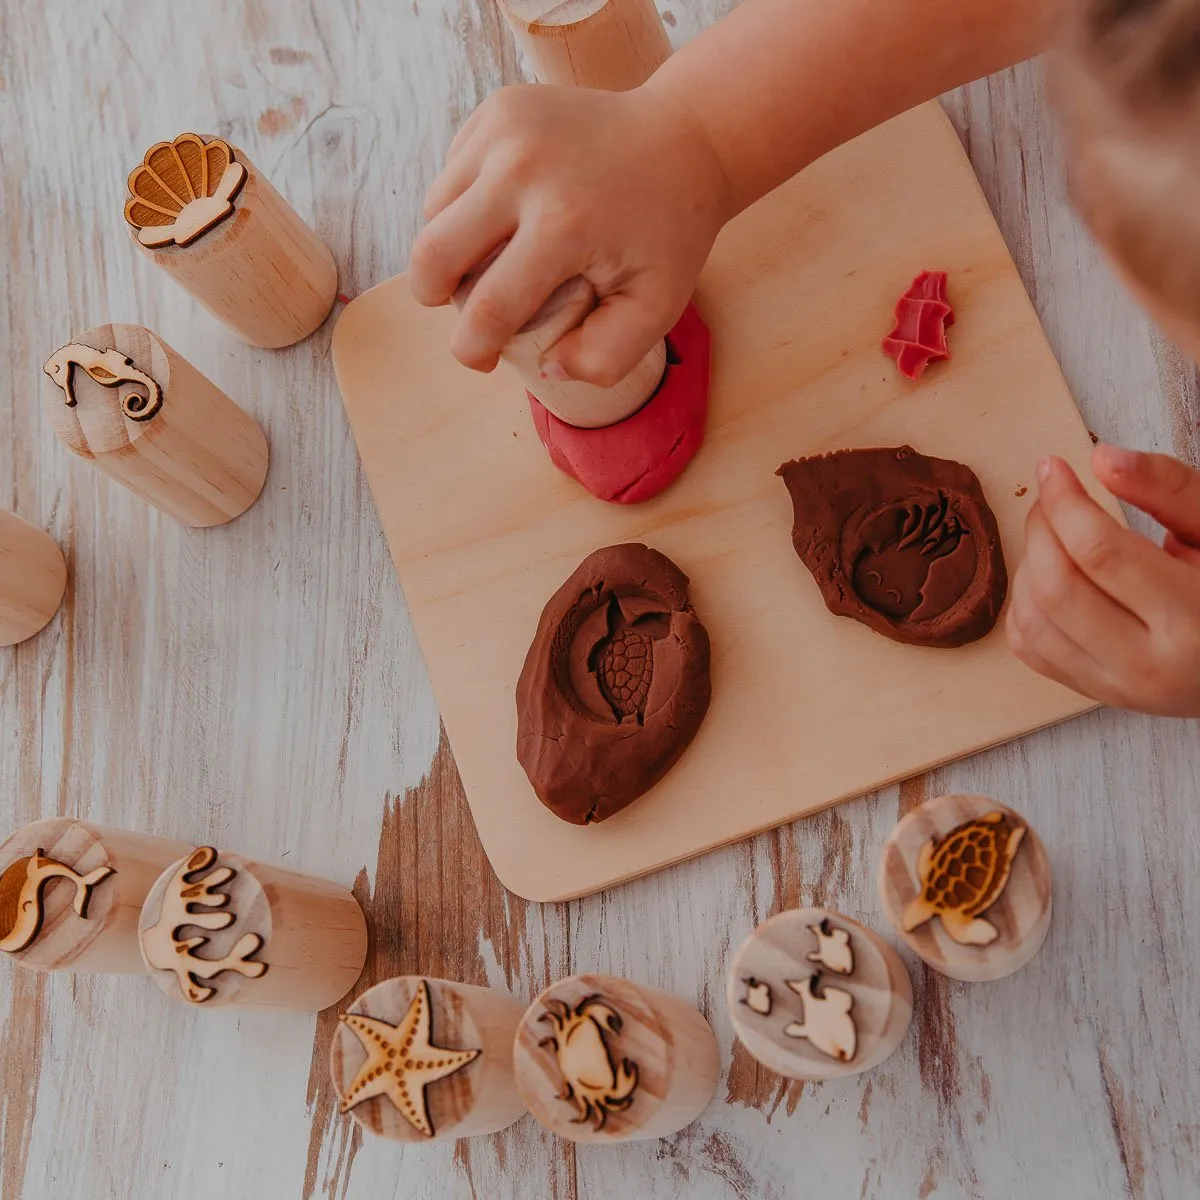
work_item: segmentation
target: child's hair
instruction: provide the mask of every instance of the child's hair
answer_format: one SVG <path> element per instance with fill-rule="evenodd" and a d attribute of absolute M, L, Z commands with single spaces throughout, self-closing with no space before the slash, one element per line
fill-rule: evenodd
<path fill-rule="evenodd" d="M 1187 327 L 1200 331 L 1200 0 L 1080 0 L 1067 50 L 1062 54 L 1057 88 L 1066 119 L 1072 195 L 1091 227 L 1136 285 Z"/>

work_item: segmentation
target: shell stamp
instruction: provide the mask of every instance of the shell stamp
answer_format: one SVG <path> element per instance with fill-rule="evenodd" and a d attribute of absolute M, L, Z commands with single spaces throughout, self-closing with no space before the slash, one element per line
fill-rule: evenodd
<path fill-rule="evenodd" d="M 171 142 L 159 142 L 146 152 L 143 163 L 130 174 L 124 216 L 141 244 L 149 248 L 190 245 L 234 213 L 234 202 L 246 181 L 247 171 L 226 142 L 219 138 L 205 139 L 194 133 L 183 133 Z"/>
<path fill-rule="evenodd" d="M 888 918 L 912 949 L 934 968 L 955 978 L 974 981 L 1000 978 L 1027 962 L 1041 945 L 1049 925 L 1051 906 L 1049 865 L 1041 843 L 1027 823 L 1013 811 L 983 796 L 943 796 L 930 801 L 901 820 L 885 846 L 880 869 L 880 894 Z"/>

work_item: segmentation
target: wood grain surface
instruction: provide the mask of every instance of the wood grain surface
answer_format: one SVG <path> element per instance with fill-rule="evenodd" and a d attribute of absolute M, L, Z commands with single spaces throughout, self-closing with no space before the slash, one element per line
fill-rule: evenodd
<path fill-rule="evenodd" d="M 499 14 L 478 0 L 211 1 L 203 5 L 0 4 L 0 239 L 8 274 L 0 305 L 6 347 L 0 503 L 51 531 L 67 552 L 72 577 L 64 606 L 42 635 L 0 654 L 0 792 L 5 830 L 59 812 L 233 850 L 354 885 L 376 937 L 362 987 L 404 971 L 494 984 L 526 998 L 573 970 L 613 972 L 692 998 L 714 1024 L 727 1068 L 709 1112 L 675 1138 L 616 1149 L 568 1146 L 525 1119 L 494 1138 L 405 1149 L 360 1135 L 337 1111 L 326 1065 L 336 1014 L 196 1013 L 166 1000 L 148 979 L 41 977 L 0 966 L 0 1193 L 8 1200 L 189 1200 L 208 1193 L 287 1198 L 734 1198 L 1183 1197 L 1200 1187 L 1200 1032 L 1194 1019 L 1200 931 L 1200 729 L 1104 711 L 593 899 L 539 908 L 506 896 L 485 864 L 439 729 L 438 713 L 332 380 L 328 323 L 309 341 L 282 353 L 246 349 L 129 247 L 121 209 L 125 173 L 149 143 L 193 127 L 239 143 L 331 246 L 348 296 L 404 269 L 423 197 L 456 128 L 484 95 L 523 72 Z M 721 995 L 729 953 L 761 919 L 787 905 L 823 904 L 883 928 L 873 883 L 878 852 L 899 815 L 930 794 L 985 792 L 1034 822 L 1055 865 L 1055 923 L 1038 959 L 1008 981 L 968 987 L 913 966 L 916 1012 L 906 1044 L 877 1071 L 837 1083 L 795 1085 L 762 1071 L 732 1044 Z M 1099 435 L 1197 460 L 1200 379 L 1135 310 L 1069 211 L 1059 135 L 1043 109 L 1039 69 L 1024 66 L 946 100 L 1089 425 Z M 272 467 L 261 502 L 228 527 L 181 529 L 60 448 L 36 404 L 42 360 L 75 331 L 110 319 L 150 325 L 265 426 Z M 670 4 L 667 23 L 677 43 L 722 14 L 728 0 Z"/>

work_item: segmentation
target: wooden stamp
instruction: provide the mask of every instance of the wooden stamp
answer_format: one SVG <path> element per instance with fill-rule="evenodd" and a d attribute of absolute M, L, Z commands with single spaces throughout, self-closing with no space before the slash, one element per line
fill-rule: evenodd
<path fill-rule="evenodd" d="M 1021 968 L 1037 953 L 1048 931 L 1052 912 L 1051 872 L 1045 849 L 1033 829 L 1014 811 L 983 796 L 951 795 L 933 799 L 902 818 L 889 838 L 882 855 L 878 883 L 886 916 L 909 947 L 935 970 L 962 981 L 980 982 L 998 979 Z"/>
<path fill-rule="evenodd" d="M 332 882 L 252 861 L 202 845 L 173 862 L 158 876 L 145 900 L 138 925 L 142 958 L 161 990 L 186 1003 L 213 1007 L 236 1006 L 316 1012 L 337 1002 L 355 985 L 364 963 L 368 944 L 365 920 L 357 902 L 347 890 Z"/>
<path fill-rule="evenodd" d="M 874 932 L 840 914 L 819 907 L 781 912 L 758 927 L 735 954 L 728 979 L 727 1002 L 735 1033 L 751 1055 L 769 1069 L 790 1078 L 816 1080 L 842 1077 L 870 1069 L 889 1057 L 903 1041 L 912 1015 L 912 993 L 909 975 L 897 952 Z"/>
<path fill-rule="evenodd" d="M 129 177 L 125 216 L 135 244 L 239 337 L 251 345 L 278 349 L 301 341 L 322 324 L 337 296 L 337 268 L 328 249 L 241 151 L 221 139 L 186 132 L 170 142 L 156 143 Z"/>
<path fill-rule="evenodd" d="M 225 523 L 248 509 L 260 494 L 266 478 L 269 455 L 266 439 L 258 423 L 154 333 L 137 325 L 108 324 L 91 329 L 58 350 L 45 364 L 44 408 L 60 442 L 150 503 L 188 526 L 205 527 Z"/>
<path fill-rule="evenodd" d="M 654 0 L 500 0 L 501 10 L 541 82 L 623 92 L 640 86 L 665 62 L 671 51 L 669 39 Z"/>
<path fill-rule="evenodd" d="M 0 646 L 11 646 L 30 638 L 48 624 L 60 606 L 67 585 L 67 567 L 61 549 L 50 535 L 11 512 L 0 508 Z"/>
<path fill-rule="evenodd" d="M 144 969 L 138 945 L 137 922 L 145 898 L 162 868 L 187 848 L 172 840 L 94 825 L 66 817 L 40 820 L 22 828 L 0 845 L 0 948 L 24 968 L 43 971 L 68 970 L 79 973 L 142 974 Z"/>
<path fill-rule="evenodd" d="M 374 1134 L 410 1143 L 488 1134 L 504 1129 L 527 1112 L 514 1081 L 512 1047 L 525 1005 L 500 991 L 445 980 L 406 976 L 387 980 L 364 992 L 339 1019 L 341 1024 L 330 1048 L 330 1068 L 341 1110 Z"/>
<path fill-rule="evenodd" d="M 687 1126 L 701 1114 L 713 1096 L 720 1069 L 716 1040 L 706 1020 L 691 1004 L 669 993 L 608 975 L 572 975 L 546 989 L 523 1015 L 513 1049 L 517 1086 L 535 1119 L 555 1133 L 576 1142 L 605 1143 L 665 1137 Z"/>

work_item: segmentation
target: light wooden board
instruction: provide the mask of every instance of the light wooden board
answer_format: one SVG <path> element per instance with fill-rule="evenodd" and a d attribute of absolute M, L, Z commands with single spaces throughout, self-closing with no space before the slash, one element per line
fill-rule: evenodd
<path fill-rule="evenodd" d="M 522 75 L 512 40 L 490 1 L 234 0 L 153 7 L 127 0 L 88 10 L 53 0 L 0 6 L 0 138 L 5 164 L 0 233 L 11 285 L 0 291 L 0 325 L 8 332 L 0 468 L 3 503 L 56 536 L 72 568 L 66 603 L 44 633 L 0 654 L 0 812 L 6 829 L 61 811 L 175 838 L 215 837 L 243 853 L 356 885 L 377 931 L 367 981 L 422 971 L 533 997 L 552 979 L 592 970 L 628 976 L 693 999 L 716 1029 L 725 1068 L 714 1104 L 686 1134 L 659 1144 L 574 1148 L 525 1118 L 497 1137 L 407 1149 L 354 1133 L 327 1079 L 333 1016 L 200 1013 L 166 1000 L 145 978 L 34 976 L 0 963 L 0 1194 L 7 1200 L 186 1200 L 210 1194 L 290 1200 L 679 1200 L 784 1200 L 800 1192 L 835 1198 L 1178 1200 L 1200 1190 L 1200 1025 L 1187 1018 L 1199 985 L 1200 725 L 1100 711 L 600 895 L 561 905 L 527 905 L 498 886 L 478 842 L 328 360 L 329 330 L 284 353 L 247 350 L 132 249 L 114 200 L 146 145 L 199 122 L 239 143 L 332 247 L 350 297 L 403 269 L 428 188 L 460 123 L 484 94 Z M 836 1084 L 793 1086 L 756 1067 L 734 1041 L 719 987 L 738 941 L 779 908 L 818 902 L 885 929 L 874 886 L 878 854 L 896 819 L 924 795 L 988 792 L 1029 816 L 1045 841 L 1055 872 L 1055 925 L 1038 959 L 1011 980 L 970 988 L 925 970 L 905 949 L 918 1004 L 910 1037 L 879 1070 Z M 1105 437 L 1198 460 L 1200 403 L 1196 370 L 1165 343 L 1113 278 L 1067 205 L 1061 146 L 1032 65 L 966 88 L 945 100 L 1090 427 Z M 36 401 L 42 362 L 58 340 L 104 320 L 144 321 L 264 424 L 273 456 L 265 494 L 249 513 L 219 530 L 187 531 L 61 450 Z M 676 46 L 716 20 L 731 0 L 665 4 Z"/>
<path fill-rule="evenodd" d="M 785 459 L 844 447 L 912 444 L 923 453 L 960 460 L 976 470 L 999 520 L 1008 558 L 1017 563 L 1035 463 L 1053 450 L 1084 468 L 1092 446 L 965 155 L 937 105 L 920 108 L 830 156 L 744 214 L 723 234 L 703 275 L 697 300 L 714 336 L 713 381 L 707 444 L 680 482 L 651 503 L 626 509 L 597 502 L 555 470 L 533 434 L 522 389 L 505 370 L 487 378 L 460 368 L 446 348 L 452 313 L 420 309 L 400 276 L 347 308 L 333 339 L 335 369 L 482 840 L 501 882 L 526 899 L 555 900 L 595 891 L 1084 711 L 1090 704 L 1031 673 L 1011 656 L 1001 630 L 980 644 L 951 652 L 900 646 L 828 611 L 790 546 L 791 504 L 773 470 Z M 663 783 L 624 812 L 592 828 L 563 824 L 540 805 L 515 758 L 514 684 L 544 603 L 584 556 L 602 545 L 641 539 L 671 556 L 693 580 L 693 600 L 713 643 L 713 706 L 692 747 Z M 949 269 L 956 315 L 951 364 L 932 369 L 917 388 L 903 381 L 879 347 L 897 298 L 922 268 Z"/>

